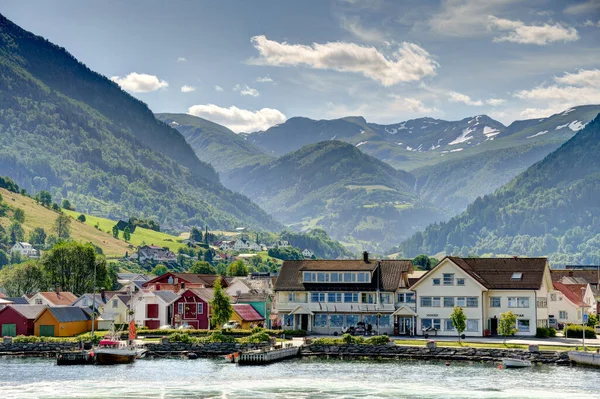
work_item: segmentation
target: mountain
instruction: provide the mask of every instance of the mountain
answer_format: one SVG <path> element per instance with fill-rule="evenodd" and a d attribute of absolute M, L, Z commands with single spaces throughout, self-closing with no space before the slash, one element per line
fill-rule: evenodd
<path fill-rule="evenodd" d="M 506 254 L 533 256 L 549 256 L 554 264 L 575 264 L 596 263 L 600 256 L 600 158 L 600 116 L 598 116 L 558 149 L 531 167 L 493 194 L 477 199 L 465 212 L 446 223 L 430 225 L 424 232 L 416 234 L 401 244 L 399 248 L 404 255 L 412 256 L 421 253 L 436 253 L 442 251 L 447 253 Z"/>
<path fill-rule="evenodd" d="M 56 201 L 66 197 L 82 211 L 116 218 L 133 216 L 157 218 L 164 228 L 208 224 L 213 228 L 234 228 L 241 225 L 259 229 L 277 229 L 281 226 L 244 196 L 231 192 L 222 186 L 214 169 L 198 159 L 189 145 L 178 131 L 157 120 L 145 104 L 121 90 L 117 84 L 90 70 L 65 50 L 40 37 L 27 32 L 0 15 L 0 174 L 10 176 L 29 192 L 49 190 Z"/>
<path fill-rule="evenodd" d="M 408 173 L 396 170 L 390 166 L 362 152 L 353 145 L 334 140 L 330 140 L 306 146 L 263 165 L 257 166 L 242 173 L 231 179 L 230 184 L 238 191 L 252 199 L 265 209 L 279 221 L 299 229 L 319 227 L 324 229 L 334 238 L 342 241 L 357 249 L 384 250 L 399 237 L 407 237 L 429 222 L 442 219 L 444 214 L 416 196 L 413 187 L 416 179 Z"/>
<path fill-rule="evenodd" d="M 260 165 L 270 162 L 274 157 L 265 154 L 263 150 L 248 141 L 240 135 L 236 134 L 224 126 L 214 123 L 205 119 L 186 114 L 175 114 L 163 113 L 156 114 L 156 118 L 176 129 L 183 135 L 199 159 L 212 165 L 220 175 L 224 185 L 228 186 L 230 175 L 239 173 L 238 169 Z"/>

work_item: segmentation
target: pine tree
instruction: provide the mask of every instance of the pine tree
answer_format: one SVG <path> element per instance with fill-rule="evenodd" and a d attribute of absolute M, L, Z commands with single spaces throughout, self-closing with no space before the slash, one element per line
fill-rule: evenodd
<path fill-rule="evenodd" d="M 221 329 L 221 326 L 229 321 L 233 313 L 233 309 L 229 298 L 222 288 L 220 278 L 215 281 L 213 292 L 213 298 L 210 302 L 212 313 L 212 317 L 211 322 L 215 328 Z"/>
<path fill-rule="evenodd" d="M 113 237 L 118 239 L 119 235 L 119 230 L 117 225 L 114 225 L 112 229 L 112 233 Z"/>
<path fill-rule="evenodd" d="M 130 228 L 129 226 L 126 226 L 123 232 L 123 237 L 125 241 L 129 241 L 131 237 Z"/>

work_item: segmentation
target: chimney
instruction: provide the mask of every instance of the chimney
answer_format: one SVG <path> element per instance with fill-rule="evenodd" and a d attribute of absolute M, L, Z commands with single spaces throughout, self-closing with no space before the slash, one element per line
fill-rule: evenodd
<path fill-rule="evenodd" d="M 568 275 L 570 276 L 568 277 L 573 277 L 573 271 L 569 271 Z"/>
<path fill-rule="evenodd" d="M 364 251 L 363 254 L 363 261 L 366 263 L 370 263 L 369 260 L 369 255 L 367 251 Z"/>
<path fill-rule="evenodd" d="M 102 289 L 101 292 L 101 299 L 103 303 L 106 303 L 107 302 L 106 297 L 106 293 L 105 289 Z M 95 301 L 95 298 L 94 299 Z"/>
<path fill-rule="evenodd" d="M 518 256 L 516 255 L 512 257 L 516 260 L 517 258 L 518 260 Z"/>
<path fill-rule="evenodd" d="M 55 287 L 55 291 L 58 297 L 59 295 L 60 297 L 60 285 L 57 284 Z"/>
<path fill-rule="evenodd" d="M 185 289 L 185 282 L 182 282 L 181 285 L 181 289 Z"/>

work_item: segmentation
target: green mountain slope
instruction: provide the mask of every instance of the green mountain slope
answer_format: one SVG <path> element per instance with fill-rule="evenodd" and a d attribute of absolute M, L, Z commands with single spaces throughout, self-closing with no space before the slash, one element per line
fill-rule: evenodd
<path fill-rule="evenodd" d="M 195 152 L 199 159 L 212 165 L 220 175 L 224 185 L 228 186 L 228 181 L 231 174 L 239 173 L 238 169 L 264 164 L 270 161 L 274 158 L 267 155 L 259 148 L 242 137 L 223 126 L 198 117 L 186 114 L 177 114 L 163 113 L 155 114 L 157 118 L 180 132 Z"/>
<path fill-rule="evenodd" d="M 281 226 L 244 196 L 230 192 L 219 183 L 217 174 L 211 166 L 199 160 L 179 132 L 156 119 L 146 105 L 124 92 L 113 82 L 90 70 L 63 49 L 20 28 L 0 14 L 0 173 L 11 177 L 30 192 L 49 190 L 57 201 L 67 197 L 82 211 L 114 218 L 135 216 L 156 218 L 165 228 L 208 224 L 212 227 L 225 229 L 243 225 L 259 228 L 277 229 Z"/>
<path fill-rule="evenodd" d="M 420 253 L 436 253 L 442 251 L 449 253 L 508 254 L 533 256 L 550 255 L 554 264 L 577 263 L 596 263 L 600 254 L 600 159 L 600 117 L 597 117 L 557 150 L 533 166 L 493 194 L 478 199 L 462 214 L 446 223 L 433 225 L 401 244 L 400 249 L 406 256 Z"/>
<path fill-rule="evenodd" d="M 238 191 L 250 197 L 281 222 L 302 229 L 321 227 L 333 237 L 348 243 L 356 243 L 355 249 L 363 248 L 381 250 L 385 249 L 399 237 L 406 237 L 429 222 L 439 220 L 443 217 L 438 210 L 420 200 L 414 193 L 414 177 L 406 172 L 396 170 L 390 166 L 362 152 L 353 145 L 331 140 L 307 146 L 268 163 L 248 170 L 231 179 L 230 184 Z"/>

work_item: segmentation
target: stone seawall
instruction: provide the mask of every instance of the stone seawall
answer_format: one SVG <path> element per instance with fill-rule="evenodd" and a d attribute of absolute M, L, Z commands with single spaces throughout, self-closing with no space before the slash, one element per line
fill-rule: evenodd
<path fill-rule="evenodd" d="M 177 356 L 188 353 L 194 353 L 200 357 L 219 356 L 241 351 L 257 349 L 270 346 L 270 343 L 256 344 L 220 343 L 193 344 L 189 343 L 172 342 L 170 343 L 164 343 L 156 344 L 150 343 L 146 345 L 149 356 L 155 355 L 164 356 Z"/>
<path fill-rule="evenodd" d="M 301 356 L 334 357 L 342 359 L 348 359 L 364 357 L 383 358 L 402 358 L 420 360 L 439 360 L 499 362 L 502 358 L 509 357 L 523 358 L 536 363 L 566 365 L 570 364 L 567 352 L 544 351 L 532 352 L 520 350 L 446 347 L 439 347 L 431 350 L 425 347 L 388 345 L 358 345 L 354 344 L 340 345 L 330 345 L 312 344 L 301 348 Z"/>
<path fill-rule="evenodd" d="M 33 356 L 54 356 L 56 353 L 62 351 L 77 350 L 81 347 L 78 342 L 40 342 L 36 343 L 12 343 L 8 344 L 0 343 L 0 356 L 5 355 L 11 355 L 16 356 L 20 355 Z"/>

